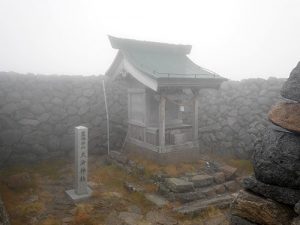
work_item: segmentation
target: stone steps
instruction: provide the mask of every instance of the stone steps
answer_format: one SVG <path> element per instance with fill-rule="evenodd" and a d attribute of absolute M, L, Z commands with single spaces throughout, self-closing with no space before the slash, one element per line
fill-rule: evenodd
<path fill-rule="evenodd" d="M 223 195 L 219 195 L 219 196 L 204 200 L 198 200 L 184 204 L 183 205 L 179 207 L 174 209 L 175 212 L 182 214 L 191 215 L 195 215 L 204 211 L 211 207 L 223 209 L 229 207 L 234 198 L 234 195 L 232 194 L 227 194 Z"/>
<path fill-rule="evenodd" d="M 164 196 L 170 201 L 180 201 L 181 203 L 185 203 L 190 202 L 196 200 L 203 200 L 212 198 L 221 195 L 232 193 L 237 191 L 241 188 L 237 181 L 233 180 L 225 182 L 220 184 L 212 183 L 210 182 L 208 186 L 199 187 L 195 187 L 195 185 L 190 184 L 193 182 L 184 181 L 186 182 L 178 182 L 178 180 L 176 177 L 176 184 L 178 184 L 178 186 L 174 187 L 174 185 L 170 187 L 167 183 L 165 184 L 160 184 L 159 189 L 159 193 Z"/>

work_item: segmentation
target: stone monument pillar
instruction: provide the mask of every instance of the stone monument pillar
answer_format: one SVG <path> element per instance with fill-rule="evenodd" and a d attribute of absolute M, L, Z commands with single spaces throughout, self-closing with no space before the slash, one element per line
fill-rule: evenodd
<path fill-rule="evenodd" d="M 88 128 L 81 126 L 77 126 L 79 127 L 75 127 L 75 189 L 69 190 L 65 192 L 74 200 L 78 200 L 89 197 L 90 196 L 92 191 L 91 190 L 88 186 L 87 184 L 88 172 Z"/>

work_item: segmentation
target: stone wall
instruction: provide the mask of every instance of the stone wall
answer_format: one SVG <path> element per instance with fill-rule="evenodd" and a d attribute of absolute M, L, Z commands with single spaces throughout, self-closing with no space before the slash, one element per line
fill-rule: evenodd
<path fill-rule="evenodd" d="M 75 126 L 82 125 L 89 127 L 89 148 L 90 152 L 105 152 L 107 147 L 106 113 L 105 108 L 102 85 L 102 78 L 98 76 L 91 76 L 87 77 L 79 76 L 59 76 L 25 75 L 13 73 L 2 73 L 0 75 L 0 151 L 1 155 L 0 159 L 0 163 L 27 162 L 33 162 L 45 158 L 68 155 L 73 152 L 74 139 L 73 134 Z M 127 128 L 125 124 L 127 117 L 127 98 L 126 91 L 120 82 L 108 82 L 106 87 L 110 114 L 111 126 L 111 149 L 117 149 L 122 145 Z"/>
<path fill-rule="evenodd" d="M 59 156 L 69 156 L 73 151 L 74 137 L 73 139 L 74 126 L 83 125 L 89 127 L 89 149 L 91 153 L 105 153 L 107 148 L 106 121 L 106 116 L 102 85 L 102 78 L 97 76 L 57 76 L 27 75 L 1 72 L 0 77 L 0 165 L 4 163 L 27 162 L 34 162 L 41 159 Z M 249 157 L 252 151 L 254 143 L 260 139 L 267 123 L 267 113 L 271 106 L 280 98 L 279 92 L 284 80 L 271 78 L 267 80 L 259 79 L 244 80 L 240 82 L 230 81 L 223 83 L 220 90 L 199 90 L 199 138 L 201 146 L 201 150 L 212 151 L 224 154 L 232 153 L 244 157 Z M 111 130 L 111 149 L 119 150 L 122 145 L 126 134 L 127 106 L 127 97 L 126 90 L 120 81 L 107 81 L 107 91 Z M 187 113 L 187 120 L 191 120 L 191 114 Z M 192 93 L 187 90 L 187 94 Z"/>
<path fill-rule="evenodd" d="M 267 114 L 271 106 L 280 99 L 280 91 L 285 79 L 268 78 L 270 79 L 250 79 L 239 81 L 227 81 L 222 84 L 220 90 L 199 90 L 199 137 L 202 149 L 209 150 L 220 153 L 225 154 L 231 153 L 238 156 L 247 158 L 251 156 L 255 143 L 259 142 L 267 125 Z"/>

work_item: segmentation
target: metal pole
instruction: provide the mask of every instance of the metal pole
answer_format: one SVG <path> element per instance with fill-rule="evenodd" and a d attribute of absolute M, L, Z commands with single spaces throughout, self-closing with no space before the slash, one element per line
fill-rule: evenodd
<path fill-rule="evenodd" d="M 103 78 L 102 82 L 103 88 L 104 98 L 106 111 L 107 125 L 107 154 L 110 155 L 110 133 L 109 118 L 108 110 L 107 101 L 106 93 L 105 84 L 105 79 Z"/>

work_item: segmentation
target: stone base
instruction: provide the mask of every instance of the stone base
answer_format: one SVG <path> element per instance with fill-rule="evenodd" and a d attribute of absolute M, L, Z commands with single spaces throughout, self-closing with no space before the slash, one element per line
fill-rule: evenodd
<path fill-rule="evenodd" d="M 92 193 L 92 188 L 91 190 L 88 186 L 87 191 L 88 189 L 88 193 L 79 195 L 77 194 L 76 194 L 74 189 L 68 190 L 66 192 L 69 197 L 74 201 L 77 201 L 86 199 L 90 197 Z"/>
<path fill-rule="evenodd" d="M 182 147 L 176 146 L 179 149 L 175 149 L 175 148 L 171 151 L 163 153 L 156 152 L 147 148 L 139 146 L 133 143 L 127 143 L 124 152 L 129 155 L 139 156 L 145 159 L 147 159 L 155 162 L 162 165 L 178 163 L 185 162 L 196 162 L 201 159 L 202 159 L 199 148 L 194 146 L 183 145 Z"/>

